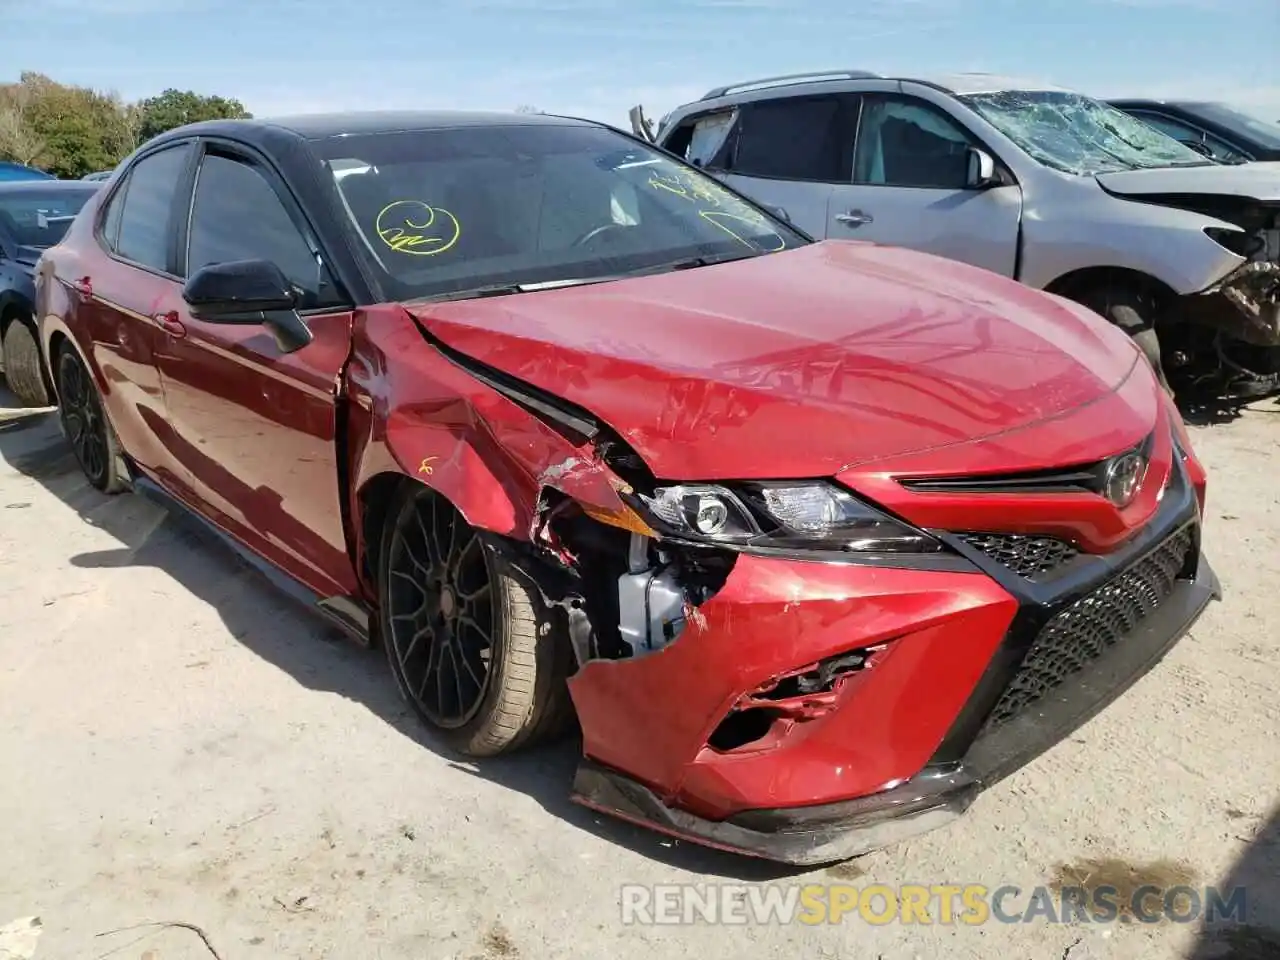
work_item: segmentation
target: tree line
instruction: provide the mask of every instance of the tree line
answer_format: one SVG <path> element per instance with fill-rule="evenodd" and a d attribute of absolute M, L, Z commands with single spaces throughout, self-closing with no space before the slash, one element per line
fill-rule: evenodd
<path fill-rule="evenodd" d="M 202 120 L 252 117 L 238 100 L 169 88 L 156 96 L 128 103 L 115 94 L 57 82 L 38 72 L 23 72 L 17 82 L 0 83 L 0 158 L 39 168 L 62 178 L 78 178 L 92 172 L 111 169 L 143 142 L 174 127 Z"/>

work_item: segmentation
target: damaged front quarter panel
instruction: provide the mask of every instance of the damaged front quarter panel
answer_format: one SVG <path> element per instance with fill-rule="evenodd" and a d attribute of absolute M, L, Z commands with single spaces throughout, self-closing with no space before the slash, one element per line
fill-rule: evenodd
<path fill-rule="evenodd" d="M 596 658 L 621 659 L 655 651 L 677 638 L 697 607 L 723 583 L 733 563 L 733 554 L 666 545 L 618 495 L 649 479 L 642 460 L 592 415 L 451 349 L 400 307 L 378 307 L 356 318 L 353 354 L 347 370 L 352 489 L 358 491 L 353 517 L 365 516 L 379 476 L 408 477 L 436 491 L 458 509 L 468 524 L 484 532 L 491 548 L 508 552 L 551 610 L 560 610 L 579 665 Z M 370 592 L 374 589 L 367 562 L 361 564 Z M 362 559 L 368 550 L 364 535 L 356 538 Z"/>

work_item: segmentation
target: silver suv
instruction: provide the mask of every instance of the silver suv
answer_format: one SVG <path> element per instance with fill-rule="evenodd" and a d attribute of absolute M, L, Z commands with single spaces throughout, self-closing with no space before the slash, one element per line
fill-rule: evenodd
<path fill-rule="evenodd" d="M 1273 391 L 1280 379 L 1280 164 L 1221 165 L 1114 107 L 1071 91 L 977 73 L 935 79 L 887 77 L 853 70 L 779 77 L 720 87 L 666 115 L 654 135 L 640 107 L 632 109 L 633 130 L 780 212 L 810 235 L 905 246 L 974 264 L 1086 304 L 1134 336 L 1158 370 L 1181 370 L 1228 393 L 1257 395 Z"/>

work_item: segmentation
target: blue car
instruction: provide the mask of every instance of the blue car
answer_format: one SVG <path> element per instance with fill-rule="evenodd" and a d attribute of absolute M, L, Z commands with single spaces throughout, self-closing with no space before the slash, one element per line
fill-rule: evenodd
<path fill-rule="evenodd" d="M 0 368 L 11 390 L 25 406 L 47 406 L 50 399 L 49 381 L 40 358 L 34 320 L 34 269 L 43 251 L 61 240 L 67 229 L 86 202 L 101 186 L 100 182 L 64 181 L 51 178 L 0 181 Z"/>
<path fill-rule="evenodd" d="M 52 180 L 57 178 L 52 175 L 38 169 L 9 161 L 0 161 L 0 182 L 26 181 L 33 180 Z"/>

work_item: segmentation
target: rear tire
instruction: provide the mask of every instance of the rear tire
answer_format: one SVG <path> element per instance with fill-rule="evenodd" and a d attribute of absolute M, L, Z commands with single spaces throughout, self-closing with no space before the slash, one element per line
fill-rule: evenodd
<path fill-rule="evenodd" d="M 120 493 L 128 488 L 128 477 L 124 472 L 122 451 L 114 430 L 108 419 L 95 382 L 74 350 L 64 346 L 58 356 L 59 419 L 64 433 L 86 478 L 91 486 L 106 494 Z"/>
<path fill-rule="evenodd" d="M 491 548 L 448 502 L 426 487 L 414 486 L 389 509 L 378 566 L 380 633 L 397 687 L 421 720 L 436 730 L 457 751 L 474 757 L 494 756 L 528 746 L 561 732 L 573 714 L 566 682 L 573 659 L 565 638 L 554 628 L 539 595 L 505 555 Z"/>
<path fill-rule="evenodd" d="M 50 398 L 44 375 L 36 337 L 25 317 L 14 317 L 5 330 L 3 338 L 4 372 L 10 391 L 27 407 L 46 407 L 50 405 Z"/>
<path fill-rule="evenodd" d="M 1142 350 L 1164 390 L 1172 396 L 1173 392 L 1163 368 L 1160 342 L 1155 327 L 1155 319 L 1159 311 L 1159 303 L 1154 295 L 1131 286 L 1110 284 L 1083 292 L 1076 300 L 1100 315 L 1129 335 Z"/>

